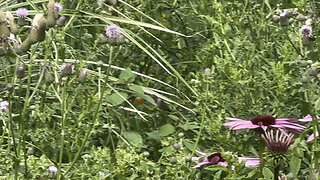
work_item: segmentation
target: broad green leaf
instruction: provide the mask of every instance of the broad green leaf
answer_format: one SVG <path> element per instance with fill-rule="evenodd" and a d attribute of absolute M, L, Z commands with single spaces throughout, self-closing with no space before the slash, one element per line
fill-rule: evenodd
<path fill-rule="evenodd" d="M 150 138 L 160 141 L 161 140 L 161 136 L 159 134 L 158 129 L 157 131 L 149 132 L 151 133 L 146 133 Z"/>
<path fill-rule="evenodd" d="M 201 127 L 196 123 L 187 123 L 189 124 L 185 124 L 180 127 L 182 128 L 186 131 L 189 130 L 198 129 Z"/>
<path fill-rule="evenodd" d="M 264 180 L 273 180 L 274 178 L 273 179 L 274 175 L 273 173 L 269 168 L 265 167 L 264 167 L 262 171 L 264 178 Z"/>
<path fill-rule="evenodd" d="M 141 147 L 143 143 L 143 139 L 142 139 L 141 135 L 136 132 L 130 131 L 126 132 L 124 132 L 123 135 L 124 138 L 132 145 L 136 147 Z"/>
<path fill-rule="evenodd" d="M 117 106 L 123 103 L 128 96 L 126 93 L 120 92 L 119 94 L 115 93 L 111 93 L 113 94 L 107 96 L 106 99 L 106 100 L 114 106 Z M 121 95 L 121 96 L 119 95 L 120 93 Z"/>
<path fill-rule="evenodd" d="M 301 159 L 295 156 L 293 156 L 290 161 L 290 168 L 292 173 L 294 173 L 295 177 L 297 176 L 300 169 L 301 161 Z"/>
<path fill-rule="evenodd" d="M 156 103 L 154 99 L 150 96 L 145 94 L 145 95 L 142 96 L 145 100 L 155 106 L 156 106 Z"/>
<path fill-rule="evenodd" d="M 144 93 L 144 92 L 141 86 L 137 85 L 132 85 L 128 87 L 130 88 L 129 89 L 141 95 L 145 94 Z"/>
<path fill-rule="evenodd" d="M 316 111 L 320 110 L 320 98 L 318 98 L 318 99 L 315 103 L 315 109 Z"/>
<path fill-rule="evenodd" d="M 175 130 L 174 126 L 173 126 L 170 124 L 166 124 L 162 126 L 159 128 L 159 135 L 163 137 L 163 136 L 167 136 L 175 132 Z"/>
<path fill-rule="evenodd" d="M 183 141 L 183 143 L 186 148 L 192 152 L 194 151 L 196 147 L 194 143 L 191 143 L 187 141 Z"/>
<path fill-rule="evenodd" d="M 135 78 L 135 76 L 132 72 L 130 68 L 125 69 L 127 70 L 122 71 L 119 77 L 119 79 L 123 81 L 128 83 L 129 82 L 133 82 Z"/>

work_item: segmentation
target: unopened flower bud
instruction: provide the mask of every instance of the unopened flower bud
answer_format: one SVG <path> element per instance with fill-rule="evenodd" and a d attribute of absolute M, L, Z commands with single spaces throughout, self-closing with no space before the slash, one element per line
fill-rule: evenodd
<path fill-rule="evenodd" d="M 45 38 L 45 32 L 47 25 L 47 21 L 43 14 L 36 14 L 32 22 L 32 28 L 30 32 L 29 37 L 31 44 L 33 44 L 38 42 L 42 42 Z"/>
<path fill-rule="evenodd" d="M 2 11 L 0 11 L 0 35 L 2 36 L 9 37 L 10 33 L 10 31 L 7 25 L 8 25 L 7 20 L 6 14 Z"/>
<path fill-rule="evenodd" d="M 7 11 L 6 14 L 7 19 L 10 29 L 10 30 L 13 34 L 17 34 L 19 30 L 14 20 L 14 18 L 11 12 L 9 11 Z"/>
<path fill-rule="evenodd" d="M 54 80 L 52 75 L 50 71 L 46 68 L 44 71 L 44 81 L 47 85 L 51 84 Z"/>
<path fill-rule="evenodd" d="M 72 63 L 63 63 L 60 68 L 60 77 L 72 76 L 70 75 L 72 75 L 74 71 L 74 67 Z"/>
<path fill-rule="evenodd" d="M 88 74 L 88 69 L 84 68 L 82 68 L 79 73 L 78 80 L 78 81 L 82 83 L 85 82 Z"/>
<path fill-rule="evenodd" d="M 65 16 L 61 16 L 57 21 L 57 26 L 61 27 L 64 26 L 64 25 L 66 21 L 66 17 Z"/>
<path fill-rule="evenodd" d="M 17 78 L 21 79 L 25 77 L 26 67 L 24 64 L 20 64 L 20 66 L 19 64 L 16 70 L 16 74 Z"/>

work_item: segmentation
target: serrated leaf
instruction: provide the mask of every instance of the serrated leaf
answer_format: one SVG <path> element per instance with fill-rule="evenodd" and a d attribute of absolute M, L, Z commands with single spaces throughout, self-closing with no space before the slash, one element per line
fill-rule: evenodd
<path fill-rule="evenodd" d="M 295 156 L 291 158 L 290 163 L 290 168 L 292 173 L 294 173 L 295 177 L 297 176 L 300 169 L 301 163 L 301 159 Z"/>
<path fill-rule="evenodd" d="M 163 137 L 166 136 L 167 136 L 175 132 L 175 130 L 174 126 L 173 126 L 170 124 L 166 124 L 160 127 L 158 133 L 159 131 L 159 135 Z"/>
<path fill-rule="evenodd" d="M 120 92 L 119 94 L 117 93 L 111 93 L 113 94 L 109 95 L 106 97 L 106 101 L 110 103 L 114 106 L 117 106 L 123 103 L 128 96 L 126 93 Z"/>
<path fill-rule="evenodd" d="M 135 78 L 135 76 L 132 72 L 130 68 L 125 69 L 127 70 L 122 71 L 119 77 L 120 80 L 126 82 L 126 83 L 131 82 L 133 82 Z"/>
<path fill-rule="evenodd" d="M 141 147 L 143 143 L 143 139 L 142 139 L 141 135 L 136 132 L 132 131 L 127 131 L 129 132 L 124 132 L 123 135 L 124 138 L 132 145 L 136 147 Z"/>
<path fill-rule="evenodd" d="M 140 95 L 144 95 L 144 92 L 141 86 L 137 85 L 132 85 L 128 87 L 130 88 L 129 89 L 139 94 Z"/>
<path fill-rule="evenodd" d="M 151 133 L 146 133 L 150 138 L 160 141 L 161 140 L 161 136 L 159 134 L 158 129 L 157 131 L 149 132 Z"/>
<path fill-rule="evenodd" d="M 274 177 L 273 173 L 269 168 L 265 167 L 264 167 L 262 171 L 264 178 L 264 180 L 273 180 L 274 178 L 272 177 Z"/>

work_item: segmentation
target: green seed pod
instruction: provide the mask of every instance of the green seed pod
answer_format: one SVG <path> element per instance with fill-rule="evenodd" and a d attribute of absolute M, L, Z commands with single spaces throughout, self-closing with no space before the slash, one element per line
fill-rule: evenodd
<path fill-rule="evenodd" d="M 180 145 L 182 144 L 176 143 L 173 145 L 174 149 L 179 150 L 180 150 L 182 146 Z"/>
<path fill-rule="evenodd" d="M 169 162 L 173 164 L 177 163 L 177 161 L 176 157 L 170 157 Z"/>

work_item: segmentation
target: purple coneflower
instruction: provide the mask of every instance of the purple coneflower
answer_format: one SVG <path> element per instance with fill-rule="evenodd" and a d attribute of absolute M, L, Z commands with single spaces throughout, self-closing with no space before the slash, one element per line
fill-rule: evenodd
<path fill-rule="evenodd" d="M 283 130 L 288 130 L 292 132 L 298 133 L 302 132 L 305 128 L 305 127 L 296 123 L 294 123 L 298 121 L 296 119 L 292 119 L 286 118 L 277 119 L 273 116 L 266 115 L 262 115 L 251 118 L 250 120 L 246 120 L 235 118 L 225 118 L 230 121 L 223 124 L 226 126 L 230 128 L 230 130 L 234 130 L 253 129 L 262 129 L 265 131 L 269 128 L 275 128 Z"/>
<path fill-rule="evenodd" d="M 213 153 L 209 155 L 195 166 L 192 168 L 202 168 L 211 165 L 217 165 L 223 167 L 227 167 L 228 165 L 227 161 L 222 157 L 221 153 L 217 152 L 218 153 Z M 260 164 L 260 160 L 259 158 L 245 157 L 238 157 L 238 161 L 245 164 L 245 167 L 249 168 L 254 167 L 258 167 Z M 200 158 L 198 157 L 192 157 L 192 161 L 199 161 Z M 205 155 L 205 153 L 202 153 L 200 154 Z"/>
<path fill-rule="evenodd" d="M 283 132 L 279 130 L 273 131 L 275 130 L 269 130 L 271 131 L 266 131 L 264 135 L 262 135 L 263 139 L 265 140 L 268 150 L 273 153 L 279 154 L 283 154 L 287 152 L 290 145 L 292 144 L 293 140 L 293 134 L 289 133 L 289 134 Z"/>
<path fill-rule="evenodd" d="M 221 153 L 217 152 L 218 153 L 215 153 L 208 155 L 205 159 L 200 162 L 195 166 L 192 168 L 200 168 L 205 167 L 211 165 L 216 165 L 220 166 L 225 167 L 227 166 L 227 162 L 223 159 Z M 197 161 L 201 158 L 197 157 L 192 157 L 193 162 L 194 161 Z"/>
<path fill-rule="evenodd" d="M 26 18 L 28 15 L 28 10 L 25 8 L 20 8 L 16 10 L 16 13 L 19 18 Z"/>
<path fill-rule="evenodd" d="M 308 115 L 301 119 L 299 119 L 299 121 L 304 122 L 311 122 L 313 120 L 311 115 L 309 113 Z M 312 134 L 307 138 L 307 142 L 309 142 L 313 141 L 317 136 L 318 138 L 319 134 L 317 131 Z"/>

